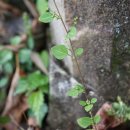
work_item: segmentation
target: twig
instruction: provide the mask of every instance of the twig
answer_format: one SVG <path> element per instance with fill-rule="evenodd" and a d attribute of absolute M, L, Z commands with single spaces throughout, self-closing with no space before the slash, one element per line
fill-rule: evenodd
<path fill-rule="evenodd" d="M 30 0 L 23 0 L 25 4 L 28 8 L 30 12 L 33 16 L 34 18 L 38 18 L 38 14 L 36 10 L 34 5 L 32 4 Z"/>
<path fill-rule="evenodd" d="M 16 87 L 17 83 L 19 79 L 19 72 L 20 68 L 18 54 L 16 51 L 15 56 L 15 60 L 16 64 L 15 62 L 16 66 L 16 69 L 12 80 L 9 92 L 6 103 L 5 108 L 3 114 L 4 115 L 6 115 L 8 111 L 9 111 L 12 106 L 13 102 L 13 94 Z"/>
<path fill-rule="evenodd" d="M 10 50 L 14 52 L 18 52 L 18 50 L 24 48 L 26 46 L 23 44 L 19 44 L 21 45 L 14 45 L 16 46 L 12 45 L 8 45 L 0 46 L 0 51 L 3 50 L 8 49 L 6 50 Z"/>
<path fill-rule="evenodd" d="M 95 120 L 94 120 L 92 112 L 90 111 L 89 113 L 91 117 L 93 124 L 94 129 L 97 130 L 98 130 L 96 126 Z"/>
<path fill-rule="evenodd" d="M 11 119 L 11 120 L 15 126 L 16 125 L 20 130 L 24 130 L 24 128 L 22 128 L 15 120 L 14 118 L 10 113 L 9 116 Z"/>
<path fill-rule="evenodd" d="M 48 75 L 48 71 L 45 66 L 42 62 L 39 56 L 36 52 L 32 52 L 31 55 L 31 59 L 36 66 L 44 73 L 47 75 Z"/>

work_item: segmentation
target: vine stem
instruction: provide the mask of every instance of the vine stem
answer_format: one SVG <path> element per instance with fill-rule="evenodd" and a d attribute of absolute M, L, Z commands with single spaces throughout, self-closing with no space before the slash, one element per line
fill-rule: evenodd
<path fill-rule="evenodd" d="M 81 79 L 82 83 L 86 90 L 84 78 L 80 69 L 80 68 L 77 58 L 75 54 L 75 52 L 74 48 L 72 44 L 72 41 L 69 37 L 69 40 L 72 52 L 76 63 L 77 68 L 81 77 Z M 66 32 L 67 35 L 68 31 L 68 30 L 63 19 L 58 7 L 55 0 L 53 0 L 54 2 L 54 4 L 59 15 L 62 23 Z M 94 130 L 98 130 L 96 126 L 96 124 L 93 117 L 92 112 L 89 112 L 90 115 L 92 119 L 94 128 L 96 129 Z M 87 99 L 86 93 L 85 96 Z"/>
<path fill-rule="evenodd" d="M 96 126 L 96 124 L 94 120 L 92 112 L 90 111 L 89 113 L 91 117 L 93 124 L 94 129 L 97 130 L 98 130 Z"/>
<path fill-rule="evenodd" d="M 78 61 L 75 54 L 74 47 L 73 47 L 71 39 L 69 39 L 70 45 L 72 50 L 72 54 L 73 53 L 76 64 L 81 77 L 82 83 L 84 86 L 85 88 L 85 82 L 82 74 L 80 69 Z M 67 35 L 68 31 L 68 30 L 63 19 L 58 7 L 55 0 L 54 1 L 54 3 L 58 13 L 60 17 L 62 23 L 66 32 Z"/>

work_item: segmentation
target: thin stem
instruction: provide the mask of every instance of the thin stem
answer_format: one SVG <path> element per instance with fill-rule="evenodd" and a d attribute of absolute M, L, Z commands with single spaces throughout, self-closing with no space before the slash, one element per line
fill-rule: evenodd
<path fill-rule="evenodd" d="M 11 120 L 15 126 L 19 128 L 20 130 L 24 130 L 24 128 L 23 128 L 19 125 L 11 114 L 9 115 L 11 119 Z"/>
<path fill-rule="evenodd" d="M 26 121 L 27 123 L 28 121 L 27 117 L 24 111 L 23 114 L 23 115 Z"/>
<path fill-rule="evenodd" d="M 98 130 L 96 126 L 96 123 L 95 123 L 93 115 L 91 111 L 89 113 L 91 117 L 93 124 L 94 129 L 97 130 Z"/>
<path fill-rule="evenodd" d="M 84 86 L 85 88 L 85 82 L 82 74 L 80 69 L 78 61 L 75 54 L 74 47 L 73 47 L 71 39 L 69 39 L 70 45 L 72 50 L 72 54 L 73 53 L 76 64 L 81 77 L 82 83 Z M 66 32 L 67 34 L 68 32 L 68 31 L 64 21 L 60 12 L 57 5 L 55 0 L 54 1 L 54 3 L 58 13 L 60 17 L 62 23 Z"/>

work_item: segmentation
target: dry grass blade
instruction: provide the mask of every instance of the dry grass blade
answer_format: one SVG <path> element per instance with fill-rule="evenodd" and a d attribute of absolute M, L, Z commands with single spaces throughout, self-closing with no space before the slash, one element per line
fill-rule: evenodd
<path fill-rule="evenodd" d="M 34 18 L 38 18 L 38 13 L 33 3 L 29 0 L 23 0 L 25 4 L 28 8 L 30 12 L 33 16 Z"/>
<path fill-rule="evenodd" d="M 45 66 L 42 62 L 39 56 L 36 52 L 32 52 L 31 55 L 31 59 L 33 62 L 41 71 L 47 75 L 48 75 L 48 72 Z"/>
<path fill-rule="evenodd" d="M 17 83 L 19 79 L 19 69 L 20 71 L 19 62 L 18 53 L 15 54 L 16 64 L 16 69 L 12 80 L 9 92 L 6 103 L 5 108 L 3 114 L 4 115 L 6 115 L 8 111 L 9 111 L 13 104 L 13 94 L 16 87 Z"/>

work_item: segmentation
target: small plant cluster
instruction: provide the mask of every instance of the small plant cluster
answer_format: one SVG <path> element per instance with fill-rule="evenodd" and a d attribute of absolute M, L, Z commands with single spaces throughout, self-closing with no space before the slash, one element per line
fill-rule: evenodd
<path fill-rule="evenodd" d="M 53 21 L 54 20 L 61 20 L 64 27 L 66 31 L 65 41 L 68 40 L 69 40 L 70 44 L 70 47 L 64 44 L 56 45 L 51 48 L 51 52 L 54 56 L 56 58 L 60 60 L 64 59 L 65 57 L 70 56 L 76 61 L 76 64 L 78 68 L 80 75 L 81 73 L 82 81 L 84 81 L 80 69 L 77 59 L 77 57 L 81 56 L 83 54 L 84 50 L 83 48 L 79 48 L 75 49 L 73 48 L 71 39 L 75 37 L 77 33 L 76 25 L 77 21 L 77 16 L 75 19 L 74 17 L 74 22 L 72 26 L 71 26 L 69 30 L 67 30 L 67 29 L 61 15 L 57 5 L 55 1 L 56 0 L 54 0 L 54 4 L 56 8 L 58 13 L 52 11 L 47 8 L 45 12 L 39 17 L 39 21 L 43 22 L 44 23 L 49 23 Z M 97 101 L 97 99 L 95 98 L 90 99 L 92 100 L 80 101 L 79 104 L 84 107 L 85 111 L 91 116 L 89 117 L 82 117 L 77 120 L 77 124 L 78 123 L 80 127 L 85 128 L 85 129 L 91 126 L 97 130 L 96 128 L 96 124 L 100 122 L 100 116 L 93 116 L 92 113 L 92 109 L 94 105 Z M 81 84 L 77 84 L 70 89 L 67 94 L 67 95 L 72 97 L 76 97 L 86 92 L 85 91 L 84 83 Z"/>
<path fill-rule="evenodd" d="M 88 112 L 91 117 L 82 117 L 77 120 L 78 123 L 80 127 L 85 128 L 87 128 L 91 126 L 95 127 L 95 123 L 96 124 L 100 122 L 100 116 L 96 115 L 97 116 L 93 116 L 91 112 L 95 103 L 97 102 L 97 99 L 95 98 L 90 99 L 92 100 L 80 101 L 79 104 L 84 107 L 85 111 Z"/>
<path fill-rule="evenodd" d="M 38 71 L 34 72 L 26 76 L 22 77 L 21 78 L 18 83 L 18 87 L 17 85 L 14 95 L 21 94 L 25 93 L 27 97 L 27 99 L 29 106 L 30 110 L 29 108 L 29 116 L 34 116 L 36 119 L 39 126 L 41 126 L 41 122 L 47 112 L 47 106 L 44 102 L 45 93 L 46 94 L 48 94 L 48 76 L 46 76 L 42 74 Z"/>
<path fill-rule="evenodd" d="M 108 114 L 114 116 L 114 117 L 118 117 L 120 119 L 124 121 L 122 122 L 128 121 L 126 120 L 130 120 L 130 107 L 128 106 L 123 102 L 119 96 L 117 98 L 117 102 L 115 102 L 112 104 L 112 108 L 108 111 Z"/>

